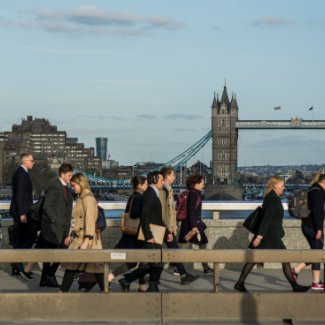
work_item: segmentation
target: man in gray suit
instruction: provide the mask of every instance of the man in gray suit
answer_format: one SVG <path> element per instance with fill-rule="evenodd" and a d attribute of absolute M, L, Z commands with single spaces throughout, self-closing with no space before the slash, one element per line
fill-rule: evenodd
<path fill-rule="evenodd" d="M 70 180 L 73 175 L 73 168 L 71 164 L 63 163 L 59 168 L 59 177 L 49 184 L 47 189 L 42 211 L 41 226 L 41 232 L 36 247 L 44 249 L 55 249 L 64 247 L 64 239 L 68 238 L 71 220 L 73 198 L 70 190 L 67 186 L 70 182 Z M 40 283 L 40 287 L 60 287 L 55 276 L 59 263 L 44 263 Z"/>

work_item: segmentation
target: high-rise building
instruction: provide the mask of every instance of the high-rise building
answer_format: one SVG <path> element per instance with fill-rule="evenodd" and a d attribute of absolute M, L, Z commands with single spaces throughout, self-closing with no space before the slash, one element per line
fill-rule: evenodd
<path fill-rule="evenodd" d="M 97 137 L 96 140 L 96 153 L 97 157 L 101 157 L 102 161 L 107 161 L 108 156 L 107 153 L 107 148 L 108 138 L 104 137 Z"/>
<path fill-rule="evenodd" d="M 213 97 L 212 110 L 212 159 L 213 179 L 213 183 L 217 183 L 228 184 L 235 183 L 237 170 L 237 151 L 238 129 L 236 129 L 236 122 L 238 119 L 238 107 L 235 94 L 233 94 L 231 101 L 229 101 L 226 84 L 225 83 L 222 95 L 220 101 L 218 95 Z"/>
<path fill-rule="evenodd" d="M 94 156 L 94 148 L 85 148 L 84 143 L 78 143 L 78 138 L 67 138 L 66 131 L 58 131 L 56 126 L 50 124 L 49 120 L 42 118 L 34 118 L 31 116 L 27 116 L 27 119 L 23 119 L 21 124 L 12 126 L 12 131 L 4 132 L 0 132 L 0 154 L 2 151 L 0 166 L 0 181 L 3 185 L 5 176 L 12 165 L 19 163 L 19 158 L 22 153 L 27 152 L 32 153 L 36 161 L 44 163 L 50 166 L 56 166 L 64 161 L 70 163 L 75 167 L 86 170 L 93 171 L 100 171 L 101 167 L 101 158 Z"/>

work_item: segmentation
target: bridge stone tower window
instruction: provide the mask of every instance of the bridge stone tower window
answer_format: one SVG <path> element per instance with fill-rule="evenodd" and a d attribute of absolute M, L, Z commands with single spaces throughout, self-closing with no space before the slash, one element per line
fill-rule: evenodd
<path fill-rule="evenodd" d="M 238 131 L 236 128 L 236 122 L 238 119 L 238 107 L 235 94 L 232 95 L 231 102 L 229 100 L 226 83 L 225 84 L 221 98 L 219 101 L 219 95 L 214 95 L 211 110 L 212 108 L 212 147 L 213 181 L 214 183 L 229 184 L 235 183 L 237 170 L 237 149 Z"/>

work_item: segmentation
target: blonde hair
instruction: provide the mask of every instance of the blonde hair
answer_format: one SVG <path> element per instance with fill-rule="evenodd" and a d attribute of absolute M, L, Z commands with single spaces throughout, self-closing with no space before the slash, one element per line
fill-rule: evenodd
<path fill-rule="evenodd" d="M 264 197 L 268 194 L 273 190 L 275 185 L 283 181 L 284 183 L 284 179 L 282 177 L 275 175 L 272 175 L 266 185 L 266 188 L 264 193 Z"/>
<path fill-rule="evenodd" d="M 85 190 L 89 190 L 90 192 L 90 186 L 88 181 L 86 177 L 86 176 L 81 173 L 74 174 L 70 181 L 71 182 L 73 182 L 79 185 L 81 189 L 81 193 L 79 194 L 82 194 Z"/>
<path fill-rule="evenodd" d="M 324 180 L 325 180 L 325 175 L 323 170 L 319 170 L 315 175 L 310 184 L 311 186 Z"/>

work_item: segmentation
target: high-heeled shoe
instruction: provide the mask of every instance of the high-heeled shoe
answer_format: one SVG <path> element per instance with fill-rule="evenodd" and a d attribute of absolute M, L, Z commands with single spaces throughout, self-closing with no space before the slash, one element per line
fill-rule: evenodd
<path fill-rule="evenodd" d="M 245 292 L 247 293 L 248 291 L 245 286 L 244 283 L 240 282 L 238 282 L 234 285 L 234 289 L 240 292 L 245 293 Z"/>

